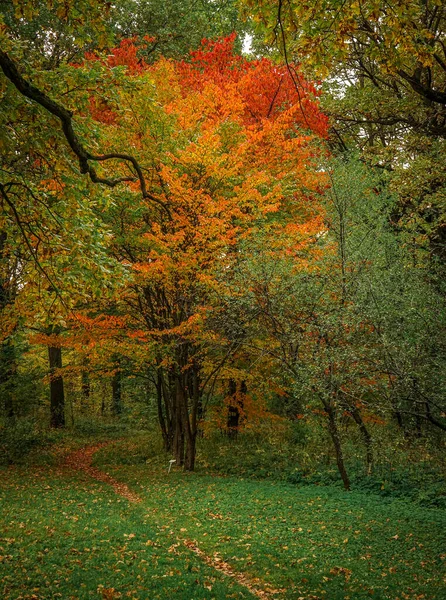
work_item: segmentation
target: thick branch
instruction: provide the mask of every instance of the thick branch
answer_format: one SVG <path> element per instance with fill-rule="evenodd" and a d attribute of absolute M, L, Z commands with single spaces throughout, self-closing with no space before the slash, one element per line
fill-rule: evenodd
<path fill-rule="evenodd" d="M 5 75 L 22 95 L 34 101 L 53 115 L 60 119 L 64 135 L 70 147 L 78 159 L 81 173 L 88 174 L 93 182 L 102 184 L 112 188 L 122 182 L 135 180 L 135 177 L 121 177 L 113 179 L 109 179 L 98 176 L 94 167 L 88 161 L 95 161 L 100 162 L 115 159 L 130 163 L 137 175 L 143 197 L 159 203 L 170 214 L 163 201 L 148 193 L 146 182 L 140 165 L 133 156 L 121 153 L 113 153 L 101 155 L 93 155 L 86 149 L 73 129 L 72 121 L 73 113 L 50 98 L 42 91 L 27 81 L 20 73 L 14 61 L 4 51 L 0 50 L 0 65 Z"/>
<path fill-rule="evenodd" d="M 59 298 L 63 306 L 68 310 L 69 309 L 60 293 L 58 288 L 41 264 L 36 251 L 32 246 L 27 235 L 22 221 L 13 202 L 9 198 L 7 191 L 8 184 L 4 185 L 0 183 L 0 195 L 13 213 L 14 217 L 24 241 L 30 253 L 30 255 L 38 270 L 47 280 L 54 291 Z"/>
<path fill-rule="evenodd" d="M 416 75 L 416 74 L 411 76 L 403 70 L 399 68 L 398 73 L 401 78 L 408 82 L 414 91 L 423 97 L 436 103 L 444 105 L 446 104 L 446 93 L 441 91 L 424 86 Z"/>

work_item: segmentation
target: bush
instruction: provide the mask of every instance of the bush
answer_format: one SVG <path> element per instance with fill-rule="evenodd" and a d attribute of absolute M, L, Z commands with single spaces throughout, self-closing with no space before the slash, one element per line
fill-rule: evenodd
<path fill-rule="evenodd" d="M 40 429 L 35 420 L 28 418 L 18 419 L 18 420 L 11 424 L 0 428 L 0 464 L 6 465 L 23 462 L 27 459 L 31 451 L 37 448 L 41 448 L 49 445 L 55 442 L 58 434 Z"/>

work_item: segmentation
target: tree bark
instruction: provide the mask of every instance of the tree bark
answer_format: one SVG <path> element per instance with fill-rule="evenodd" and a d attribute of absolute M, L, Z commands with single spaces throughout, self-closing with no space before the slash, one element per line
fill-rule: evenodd
<path fill-rule="evenodd" d="M 358 408 L 354 407 L 349 409 L 349 411 L 359 428 L 365 444 L 366 452 L 367 474 L 369 475 L 373 472 L 374 458 L 373 453 L 372 438 L 362 418 Z"/>
<path fill-rule="evenodd" d="M 0 341 L 0 389 L 3 400 L 4 414 L 7 420 L 13 420 L 15 415 L 12 389 L 13 383 L 13 376 L 16 370 L 16 353 L 14 345 L 10 337 Z M 0 279 L 0 317 L 3 310 L 7 305 L 12 303 L 14 295 L 8 285 L 7 279 Z M 7 235 L 5 231 L 0 231 L 0 268 L 5 267 L 7 272 L 8 257 L 6 253 L 6 247 Z"/>
<path fill-rule="evenodd" d="M 82 400 L 81 404 L 82 408 L 88 405 L 90 400 L 91 390 L 90 377 L 87 369 L 88 367 L 88 359 L 85 359 L 82 365 L 83 369 L 81 375 L 81 384 Z"/>
<path fill-rule="evenodd" d="M 119 417 L 122 413 L 122 396 L 121 375 L 121 371 L 117 370 L 113 376 L 112 381 L 112 414 Z"/>
<path fill-rule="evenodd" d="M 158 420 L 160 425 L 163 441 L 164 449 L 169 452 L 171 449 L 169 441 L 169 435 L 167 430 L 166 421 L 163 410 L 163 387 L 162 376 L 159 371 L 157 374 L 156 386 L 157 402 Z"/>
<path fill-rule="evenodd" d="M 444 431 L 446 431 L 446 422 L 444 423 L 443 423 L 434 417 L 431 412 L 430 405 L 428 400 L 425 400 L 425 405 L 426 417 L 430 423 L 431 423 L 440 429 Z"/>
<path fill-rule="evenodd" d="M 237 382 L 231 378 L 229 381 L 229 397 L 230 399 L 228 407 L 227 418 L 227 433 L 228 437 L 236 437 L 238 434 L 240 422 L 240 411 L 239 400 L 237 392 Z M 240 390 L 240 394 L 246 393 L 246 386 L 245 382 L 242 382 Z"/>
<path fill-rule="evenodd" d="M 14 420 L 15 415 L 12 386 L 13 378 L 16 366 L 16 362 L 15 349 L 13 344 L 8 337 L 0 346 L 0 390 L 3 397 L 4 414 L 7 420 Z"/>
<path fill-rule="evenodd" d="M 196 432 L 189 432 L 186 437 L 186 450 L 185 461 L 184 466 L 186 471 L 194 471 L 195 466 L 196 452 Z"/>
<path fill-rule="evenodd" d="M 183 400 L 183 427 L 186 437 L 186 444 L 185 469 L 189 471 L 193 471 L 195 467 L 196 451 L 197 425 L 197 420 L 198 408 L 200 401 L 200 393 L 198 381 L 198 370 L 197 365 L 194 364 L 192 376 L 192 384 L 191 389 L 187 389 L 190 395 L 190 400 L 186 395 Z M 189 399 L 191 405 L 189 411 Z"/>
<path fill-rule="evenodd" d="M 183 392 L 179 378 L 177 375 L 175 383 L 175 400 L 174 423 L 174 451 L 176 463 L 177 466 L 184 466 L 184 443 L 183 414 Z"/>
<path fill-rule="evenodd" d="M 350 491 L 350 481 L 346 470 L 343 456 L 342 447 L 336 420 L 336 411 L 333 406 L 327 402 L 324 402 L 324 408 L 328 415 L 328 426 L 330 435 L 332 439 L 335 451 L 338 469 L 342 479 L 344 487 L 346 491 Z"/>
<path fill-rule="evenodd" d="M 65 402 L 63 378 L 60 374 L 56 375 L 54 374 L 56 370 L 62 368 L 62 351 L 61 347 L 48 346 L 48 350 L 50 373 L 50 425 L 54 428 L 61 428 L 65 427 Z"/>

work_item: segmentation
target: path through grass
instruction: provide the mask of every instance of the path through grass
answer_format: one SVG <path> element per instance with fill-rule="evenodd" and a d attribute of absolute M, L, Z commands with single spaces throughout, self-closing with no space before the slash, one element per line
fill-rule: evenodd
<path fill-rule="evenodd" d="M 133 600 L 173 598 L 179 600 L 222 598 L 255 598 L 245 588 L 208 566 L 188 548 L 176 544 L 175 534 L 164 522 L 148 513 L 147 508 L 120 497 L 108 486 L 82 476 L 60 471 L 38 471 L 33 473 L 11 469 L 3 473 L 0 499 L 2 530 L 0 544 L 0 597 L 5 600 L 43 600 L 58 598 L 65 600 L 95 598 L 129 598 Z"/>
<path fill-rule="evenodd" d="M 119 452 L 128 453 L 128 443 L 122 441 L 121 446 L 101 449 L 96 456 L 96 466 L 125 483 L 143 501 L 137 504 L 117 495 L 109 485 L 65 469 L 3 469 L 0 496 L 2 528 L 0 547 L 0 596 L 6 600 L 85 599 L 89 598 L 174 599 L 194 600 L 256 597 L 245 587 L 205 562 L 203 556 L 227 563 L 234 572 L 246 574 L 250 581 L 258 579 L 259 588 L 267 584 L 285 591 L 274 595 L 278 600 L 317 599 L 446 599 L 445 565 L 446 551 L 446 514 L 443 510 L 417 507 L 412 504 L 354 492 L 347 494 L 335 487 L 300 487 L 267 481 L 248 481 L 175 471 L 168 475 L 166 471 L 147 465 L 119 465 Z M 187 539 L 204 554 L 198 555 L 184 543 Z"/>

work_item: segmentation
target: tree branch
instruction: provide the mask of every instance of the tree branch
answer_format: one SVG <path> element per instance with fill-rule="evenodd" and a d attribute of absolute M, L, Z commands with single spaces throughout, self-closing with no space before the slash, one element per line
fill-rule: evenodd
<path fill-rule="evenodd" d="M 27 81 L 20 73 L 14 61 L 4 51 L 0 50 L 0 65 L 5 75 L 22 95 L 34 101 L 60 120 L 65 138 L 74 153 L 78 158 L 81 174 L 88 174 L 92 182 L 102 184 L 112 188 L 123 182 L 135 181 L 135 177 L 120 177 L 113 179 L 100 177 L 89 161 L 101 162 L 113 159 L 117 159 L 126 163 L 130 163 L 137 175 L 143 197 L 160 204 L 170 216 L 170 212 L 163 201 L 148 192 L 146 182 L 141 167 L 136 159 L 131 155 L 120 153 L 113 153 L 101 155 L 92 155 L 85 147 L 73 129 L 72 118 L 72 112 L 53 100 L 39 89 Z"/>

